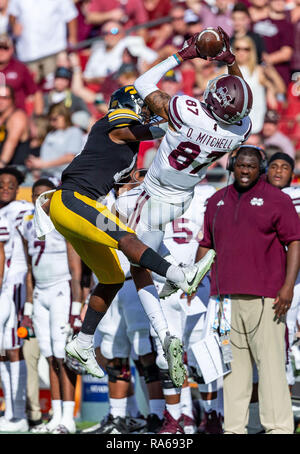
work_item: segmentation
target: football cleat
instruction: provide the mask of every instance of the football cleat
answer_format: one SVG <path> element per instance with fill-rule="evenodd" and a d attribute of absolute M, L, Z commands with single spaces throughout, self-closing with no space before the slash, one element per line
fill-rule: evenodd
<path fill-rule="evenodd" d="M 126 419 L 126 424 L 128 429 L 128 433 L 138 433 L 143 429 L 146 427 L 146 422 L 145 418 L 141 417 L 133 417 L 127 416 Z"/>
<path fill-rule="evenodd" d="M 84 367 L 89 374 L 98 378 L 102 378 L 105 374 L 98 364 L 96 360 L 93 344 L 92 344 L 87 348 L 82 348 L 79 344 L 76 337 L 66 344 L 65 350 L 67 354 L 73 358 L 77 359 Z"/>
<path fill-rule="evenodd" d="M 163 419 L 160 419 L 157 414 L 151 413 L 147 416 L 146 426 L 141 430 L 141 433 L 150 434 L 158 434 L 163 424 Z"/>
<path fill-rule="evenodd" d="M 222 416 L 219 412 L 219 415 L 214 409 L 213 411 L 204 413 L 204 417 L 198 428 L 198 432 L 201 434 L 223 434 L 222 421 Z"/>
<path fill-rule="evenodd" d="M 206 274 L 210 269 L 214 261 L 215 255 L 216 255 L 214 250 L 210 249 L 203 258 L 193 265 L 187 266 L 179 265 L 182 269 L 184 273 L 185 277 L 184 281 L 181 283 L 174 283 L 169 280 L 166 281 L 159 295 L 160 298 L 163 299 L 169 296 L 174 293 L 180 289 L 185 293 L 189 295 L 193 293 L 197 290 L 198 286 Z"/>
<path fill-rule="evenodd" d="M 195 434 L 197 431 L 197 427 L 194 419 L 185 414 L 182 414 L 181 419 L 180 421 L 183 427 L 183 430 L 185 434 Z"/>
<path fill-rule="evenodd" d="M 185 275 L 185 279 L 183 283 L 178 284 L 181 289 L 182 290 L 189 295 L 193 294 L 197 289 L 199 284 L 210 269 L 213 263 L 216 254 L 214 250 L 210 249 L 201 260 L 200 260 L 192 266 L 188 266 L 183 269 Z"/>
<path fill-rule="evenodd" d="M 28 432 L 29 430 L 29 425 L 27 419 L 23 418 L 24 419 L 16 419 L 14 418 L 10 420 L 9 421 L 4 419 L 1 422 L 0 428 L 0 432 Z"/>
<path fill-rule="evenodd" d="M 170 377 L 175 387 L 181 387 L 185 379 L 186 372 L 183 361 L 183 348 L 180 339 L 174 336 L 171 336 L 169 332 L 167 332 L 165 337 L 163 346 L 164 354 L 167 360 Z"/>
<path fill-rule="evenodd" d="M 99 428 L 95 430 L 87 432 L 90 434 L 126 434 L 128 433 L 128 429 L 125 418 L 117 417 L 113 417 L 110 413 L 107 418 L 105 418 L 103 422 Z"/>
<path fill-rule="evenodd" d="M 158 433 L 161 434 L 184 434 L 183 428 L 182 427 L 179 422 L 180 422 L 181 418 L 177 420 L 173 418 L 171 414 L 166 410 L 165 409 L 164 416 L 163 425 Z"/>
<path fill-rule="evenodd" d="M 75 423 L 71 426 L 73 427 L 68 427 L 63 424 L 59 424 L 52 432 L 52 434 L 75 434 L 76 432 L 76 428 Z"/>

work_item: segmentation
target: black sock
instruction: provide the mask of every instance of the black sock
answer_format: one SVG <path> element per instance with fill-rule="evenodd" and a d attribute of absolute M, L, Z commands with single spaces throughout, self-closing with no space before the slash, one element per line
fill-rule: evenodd
<path fill-rule="evenodd" d="M 166 274 L 168 269 L 171 265 L 170 263 L 163 258 L 151 248 L 147 248 L 142 255 L 139 262 L 139 265 L 156 273 L 161 276 L 166 277 Z"/>
<path fill-rule="evenodd" d="M 91 335 L 94 334 L 95 331 L 99 323 L 105 314 L 105 312 L 99 312 L 88 306 L 84 320 L 81 328 L 81 332 Z"/>

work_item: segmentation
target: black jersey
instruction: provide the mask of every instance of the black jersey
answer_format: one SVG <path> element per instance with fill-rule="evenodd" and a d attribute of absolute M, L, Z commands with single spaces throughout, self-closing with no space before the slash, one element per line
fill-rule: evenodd
<path fill-rule="evenodd" d="M 95 123 L 92 128 L 82 152 L 76 156 L 66 169 L 62 172 L 62 183 L 59 189 L 66 189 L 78 192 L 93 199 L 97 199 L 108 194 L 115 184 L 117 182 L 129 175 L 135 164 L 139 147 L 139 142 L 132 142 L 125 144 L 117 144 L 112 141 L 109 136 L 109 132 L 114 129 L 140 123 L 139 117 L 132 111 L 128 109 L 116 109 Z"/>

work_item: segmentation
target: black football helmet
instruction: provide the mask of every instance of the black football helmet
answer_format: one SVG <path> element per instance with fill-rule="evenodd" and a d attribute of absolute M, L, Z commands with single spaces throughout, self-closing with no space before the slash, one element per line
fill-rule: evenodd
<path fill-rule="evenodd" d="M 111 96 L 108 108 L 109 112 L 119 108 L 126 108 L 131 110 L 135 112 L 140 118 L 142 123 L 149 123 L 155 121 L 157 117 L 148 107 L 147 105 L 140 96 L 133 85 L 127 85 L 116 90 Z"/>
<path fill-rule="evenodd" d="M 137 115 L 142 116 L 142 109 L 145 104 L 138 94 L 134 86 L 132 85 L 129 85 L 122 87 L 115 91 L 112 95 L 110 99 L 109 106 L 109 112 L 118 108 L 127 108 L 135 112 Z"/>

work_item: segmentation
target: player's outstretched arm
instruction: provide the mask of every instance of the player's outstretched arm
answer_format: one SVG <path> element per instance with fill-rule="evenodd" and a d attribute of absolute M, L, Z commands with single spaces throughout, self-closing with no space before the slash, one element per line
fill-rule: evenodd
<path fill-rule="evenodd" d="M 196 33 L 184 43 L 184 46 L 177 52 L 153 67 L 139 77 L 134 84 L 135 87 L 142 99 L 144 99 L 151 110 L 157 115 L 170 122 L 168 113 L 170 97 L 167 93 L 158 89 L 157 84 L 164 75 L 164 74 L 177 66 L 184 61 L 198 57 L 200 57 L 195 44 L 198 37 L 198 33 Z"/>
<path fill-rule="evenodd" d="M 223 50 L 215 57 L 210 57 L 209 60 L 218 61 L 223 62 L 227 64 L 228 72 L 231 75 L 237 76 L 243 78 L 243 76 L 237 63 L 236 62 L 235 56 L 232 52 L 230 44 L 230 40 L 228 34 L 219 26 L 217 29 L 222 37 L 224 45 Z"/>

